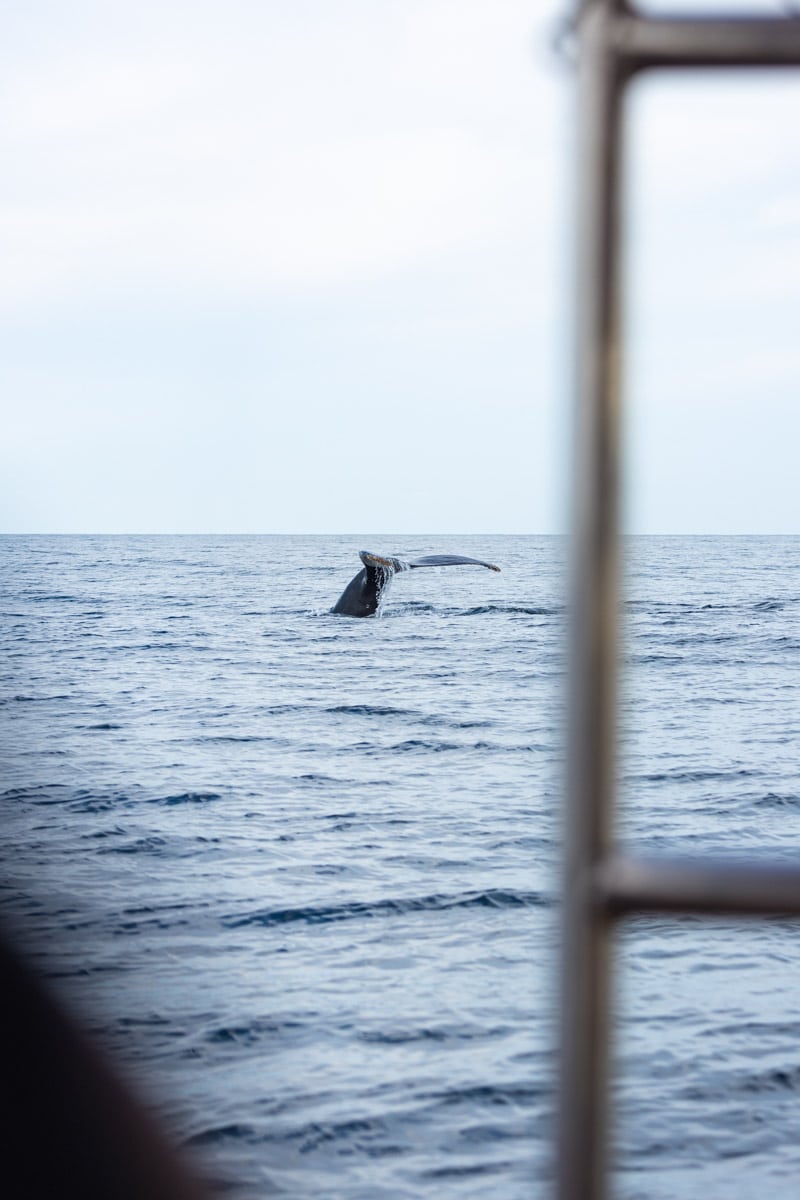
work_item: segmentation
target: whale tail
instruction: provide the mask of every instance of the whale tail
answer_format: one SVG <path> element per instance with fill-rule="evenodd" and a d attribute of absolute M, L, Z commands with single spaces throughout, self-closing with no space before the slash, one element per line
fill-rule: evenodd
<path fill-rule="evenodd" d="M 359 556 L 367 571 L 383 571 L 391 574 L 410 569 L 410 564 L 404 560 L 391 556 L 384 556 L 361 550 Z"/>
<path fill-rule="evenodd" d="M 440 554 L 426 556 L 409 562 L 407 567 L 412 568 L 457 565 L 478 565 L 499 573 L 501 568 L 495 564 L 481 560 L 463 556 L 446 554 Z"/>
<path fill-rule="evenodd" d="M 369 616 L 377 611 L 381 600 L 393 577 L 397 573 L 419 568 L 458 565 L 478 565 L 494 571 L 500 571 L 499 566 L 485 561 L 463 556 L 447 554 L 431 555 L 412 560 L 401 559 L 397 557 L 380 555 L 362 549 L 359 554 L 364 567 L 350 582 L 333 608 L 332 613 L 358 617 Z"/>
<path fill-rule="evenodd" d="M 362 562 L 367 569 L 385 570 L 393 574 L 398 572 L 425 567 L 460 565 L 479 565 L 496 572 L 500 572 L 500 567 L 492 563 L 465 556 L 449 554 L 438 554 L 425 556 L 412 560 L 406 560 L 393 556 L 383 556 L 361 549 L 359 556 Z"/>

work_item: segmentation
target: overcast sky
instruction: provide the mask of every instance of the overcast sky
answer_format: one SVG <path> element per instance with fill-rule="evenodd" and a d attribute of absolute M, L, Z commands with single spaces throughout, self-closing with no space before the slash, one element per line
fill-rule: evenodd
<path fill-rule="evenodd" d="M 161 0 L 52 3 L 27 0 L 6 12 L 0 56 L 0 388 L 5 410 L 0 458 L 0 528 L 7 532 L 553 532 L 564 528 L 570 404 L 572 76 L 550 46 L 563 6 L 550 0 Z M 800 532 L 800 81 L 786 75 L 666 79 L 639 84 L 631 100 L 628 419 L 628 528 L 645 532 Z"/>

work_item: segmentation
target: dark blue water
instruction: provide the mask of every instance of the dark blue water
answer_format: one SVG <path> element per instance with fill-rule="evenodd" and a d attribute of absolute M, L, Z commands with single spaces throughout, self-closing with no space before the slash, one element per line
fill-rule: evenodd
<path fill-rule="evenodd" d="M 547 1195 L 551 1166 L 564 652 L 563 544 L 556 538 L 7 538 L 2 540 L 3 914 L 24 936 L 27 950 L 184 1143 L 238 1196 L 513 1198 Z M 762 853 L 788 858 L 799 851 L 800 539 L 640 539 L 630 545 L 620 836 L 648 852 Z M 788 921 L 747 925 L 650 919 L 632 922 L 620 939 L 617 1158 L 618 1194 L 627 1198 L 749 1195 L 796 1196 L 800 1161 L 800 930 Z M 348 620 L 327 611 L 357 567 L 360 547 L 405 555 L 459 551 L 501 563 L 502 575 L 471 567 L 421 571 L 396 579 L 380 619 Z"/>

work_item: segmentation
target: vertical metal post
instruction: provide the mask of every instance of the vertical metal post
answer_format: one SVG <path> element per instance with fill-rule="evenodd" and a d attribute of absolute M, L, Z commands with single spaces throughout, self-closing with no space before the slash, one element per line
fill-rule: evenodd
<path fill-rule="evenodd" d="M 571 581 L 570 677 L 561 997 L 558 1200 L 603 1200 L 606 1194 L 611 922 L 634 911 L 772 914 L 800 913 L 800 869 L 782 864 L 643 860 L 613 853 L 612 834 L 616 730 L 620 356 L 620 246 L 621 106 L 624 87 L 635 72 L 660 67 L 800 66 L 800 20 L 796 17 L 650 18 L 628 7 L 626 0 L 577 0 L 579 104 L 576 318 L 576 448 Z"/>
<path fill-rule="evenodd" d="M 615 748 L 618 563 L 618 490 L 620 349 L 619 312 L 619 130 L 621 83 L 619 60 L 609 48 L 607 24 L 614 19 L 618 5 L 612 0 L 588 2 L 579 17 L 579 86 L 576 393 L 576 479 L 572 544 L 570 677 L 562 968 L 558 1200 L 601 1200 L 605 1194 L 606 1100 L 609 1047 L 609 921 L 592 897 L 592 870 L 610 850 Z"/>

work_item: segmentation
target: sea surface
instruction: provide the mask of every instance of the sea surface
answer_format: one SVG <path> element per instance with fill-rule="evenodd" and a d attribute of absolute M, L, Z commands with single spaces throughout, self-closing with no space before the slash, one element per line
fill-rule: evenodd
<path fill-rule="evenodd" d="M 357 535 L 345 537 L 8 537 L 0 539 L 0 818 L 2 825 L 0 919 L 201 1169 L 232 1197 L 519 1199 L 551 1194 L 565 660 L 564 542 L 557 538 Z M 800 850 L 800 538 L 640 538 L 626 544 L 619 838 L 642 852 L 797 857 Z M 794 1200 L 800 1192 L 800 924 L 638 917 L 621 930 L 616 961 L 614 1194 L 627 1200 L 710 1200 L 731 1196 Z M 377 619 L 333 617 L 329 608 L 358 567 L 359 548 L 402 555 L 457 551 L 500 563 L 501 575 L 468 566 L 417 571 L 396 579 Z"/>

